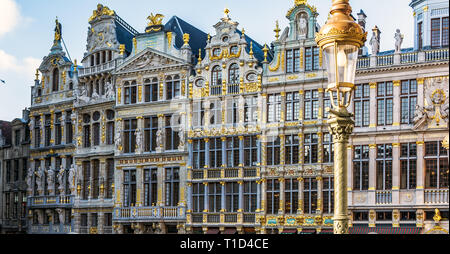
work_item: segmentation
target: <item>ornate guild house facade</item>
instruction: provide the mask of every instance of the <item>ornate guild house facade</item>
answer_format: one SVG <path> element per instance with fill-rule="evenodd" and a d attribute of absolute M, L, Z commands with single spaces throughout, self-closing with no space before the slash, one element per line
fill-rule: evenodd
<path fill-rule="evenodd" d="M 89 19 L 86 50 L 79 66 L 63 49 L 62 24 L 56 21 L 53 45 L 39 67 L 32 90 L 31 106 L 22 118 L 11 123 L 0 121 L 0 210 L 1 232 L 20 232 L 47 234 L 79 233 L 84 234 L 324 234 L 333 232 L 334 194 L 333 162 L 334 158 L 333 140 L 327 120 L 333 94 L 328 91 L 326 63 L 314 37 L 320 29 L 317 8 L 305 0 L 296 0 L 285 16 L 290 25 L 283 29 L 275 22 L 275 40 L 266 44 L 253 41 L 226 8 L 223 17 L 214 26 L 215 34 L 207 34 L 176 16 L 163 23 L 164 15 L 151 13 L 144 31 L 138 32 L 106 6 L 99 4 Z M 448 233 L 449 177 L 448 133 L 449 111 L 449 25 L 448 2 L 437 0 L 412 0 L 409 6 L 413 9 L 414 35 L 403 35 L 399 29 L 391 36 L 393 50 L 380 52 L 381 27 L 366 28 L 366 14 L 361 10 L 353 17 L 368 34 L 368 43 L 359 52 L 354 90 L 349 110 L 354 115 L 355 127 L 347 148 L 348 202 L 351 234 L 368 234 Z M 414 48 L 402 48 L 404 36 L 414 36 Z"/>

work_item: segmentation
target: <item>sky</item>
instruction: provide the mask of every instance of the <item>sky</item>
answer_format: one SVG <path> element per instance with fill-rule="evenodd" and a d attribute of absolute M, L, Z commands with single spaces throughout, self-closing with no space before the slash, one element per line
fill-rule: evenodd
<path fill-rule="evenodd" d="M 273 30 L 277 19 L 282 32 L 289 24 L 286 14 L 289 9 L 294 6 L 294 0 L 190 0 L 166 0 L 162 1 L 150 0 L 79 0 L 75 1 L 61 0 L 0 0 L 0 79 L 5 80 L 6 84 L 0 83 L 0 120 L 11 121 L 22 116 L 22 110 L 31 105 L 31 87 L 34 83 L 35 73 L 44 56 L 48 55 L 53 42 L 55 18 L 57 17 L 63 27 L 63 38 L 66 44 L 71 59 L 81 59 L 85 51 L 88 27 L 88 20 L 99 2 L 115 11 L 118 15 L 139 32 L 144 32 L 150 13 L 159 13 L 165 15 L 164 23 L 175 15 L 207 33 L 214 35 L 214 26 L 223 16 L 223 9 L 230 9 L 230 17 L 235 21 L 239 22 L 239 29 L 245 28 L 246 34 L 261 44 L 269 44 L 275 39 Z M 376 25 L 381 31 L 381 51 L 392 50 L 395 44 L 394 34 L 398 27 L 405 36 L 402 48 L 413 47 L 413 12 L 409 4 L 411 0 L 350 0 L 354 17 L 361 9 L 367 14 L 366 27 L 368 31 Z M 332 0 L 308 0 L 308 4 L 316 6 L 319 14 L 318 21 L 321 26 L 326 22 L 331 5 Z M 372 37 L 370 31 L 367 40 Z"/>

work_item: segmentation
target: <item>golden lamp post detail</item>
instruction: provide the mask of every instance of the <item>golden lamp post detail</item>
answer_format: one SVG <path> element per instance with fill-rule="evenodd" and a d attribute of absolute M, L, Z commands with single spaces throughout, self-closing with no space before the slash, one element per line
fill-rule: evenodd
<path fill-rule="evenodd" d="M 361 48 L 366 40 L 367 35 L 360 26 L 353 19 L 350 15 L 352 10 L 348 0 L 333 0 L 329 18 L 326 23 L 316 35 L 316 42 L 323 52 L 324 62 L 327 68 L 329 85 L 326 91 L 330 93 L 330 98 L 332 98 L 332 108 L 326 108 L 329 113 L 329 128 L 334 140 L 334 177 L 335 181 L 334 186 L 335 193 L 334 224 L 334 234 L 348 234 L 348 218 L 347 185 L 347 161 L 346 148 L 350 134 L 353 132 L 354 122 L 352 118 L 353 114 L 349 113 L 347 109 L 350 103 L 353 90 L 359 49 Z"/>

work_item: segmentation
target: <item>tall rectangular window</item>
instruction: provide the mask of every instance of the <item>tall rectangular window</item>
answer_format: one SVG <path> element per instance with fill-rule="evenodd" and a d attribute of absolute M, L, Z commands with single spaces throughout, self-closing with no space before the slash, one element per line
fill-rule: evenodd
<path fill-rule="evenodd" d="M 268 95 L 268 100 L 267 107 L 268 109 L 267 114 L 268 114 L 267 118 L 269 123 L 276 123 L 280 122 L 281 116 L 281 95 L 279 94 L 270 94 L 272 95 Z"/>
<path fill-rule="evenodd" d="M 203 211 L 205 208 L 204 204 L 205 192 L 203 183 L 193 183 L 192 186 L 192 204 L 193 212 L 200 213 L 198 212 L 203 212 Z"/>
<path fill-rule="evenodd" d="M 280 165 L 280 138 L 278 137 L 269 137 L 268 140 L 269 140 L 267 143 L 267 165 Z"/>
<path fill-rule="evenodd" d="M 73 143 L 73 127 L 71 117 L 72 113 L 71 111 L 67 111 L 66 113 L 65 122 L 66 144 L 70 144 Z"/>
<path fill-rule="evenodd" d="M 99 146 L 100 144 L 100 123 L 96 122 L 97 123 L 93 123 L 92 127 L 93 131 L 93 145 L 95 146 Z"/>
<path fill-rule="evenodd" d="M 205 143 L 203 139 L 196 139 L 198 140 L 193 140 L 193 168 L 196 169 L 203 169 L 205 165 Z"/>
<path fill-rule="evenodd" d="M 290 93 L 286 93 L 286 121 L 298 121 L 299 119 L 300 102 L 299 99 L 299 92 L 288 92 Z"/>
<path fill-rule="evenodd" d="M 137 128 L 137 120 L 135 119 L 127 119 L 129 120 L 124 120 L 124 128 L 123 132 L 124 144 L 124 153 L 133 153 L 135 152 L 136 144 L 136 139 L 135 132 Z"/>
<path fill-rule="evenodd" d="M 392 186 L 392 145 L 390 144 L 377 145 L 377 157 L 376 161 L 377 165 L 376 170 L 376 186 L 377 190 L 392 190 Z"/>
<path fill-rule="evenodd" d="M 298 164 L 299 162 L 299 137 L 296 133 L 291 135 L 287 135 L 285 138 L 285 164 L 289 165 Z"/>
<path fill-rule="evenodd" d="M 258 102 L 257 96 L 251 96 L 245 98 L 244 112 L 244 122 L 247 123 L 256 123 L 258 120 L 258 106 L 257 102 Z"/>
<path fill-rule="evenodd" d="M 296 179 L 285 179 L 285 205 L 284 209 L 286 214 L 296 214 L 298 209 L 298 193 L 299 189 L 298 180 Z"/>
<path fill-rule="evenodd" d="M 405 143 L 401 145 L 400 164 L 400 189 L 416 189 L 417 171 L 417 147 L 416 143 Z"/>
<path fill-rule="evenodd" d="M 226 115 L 227 123 L 234 126 L 239 123 L 239 99 L 237 98 L 230 98 L 226 100 L 227 109 L 226 111 Z"/>
<path fill-rule="evenodd" d="M 193 127 L 202 127 L 205 122 L 204 116 L 205 112 L 204 106 L 202 101 L 197 101 L 193 103 Z"/>
<path fill-rule="evenodd" d="M 99 175 L 100 165 L 99 160 L 93 160 L 92 165 L 93 163 L 93 182 L 91 188 L 92 188 L 91 193 L 92 191 L 92 198 L 94 199 L 98 199 L 99 195 Z"/>
<path fill-rule="evenodd" d="M 305 71 L 309 71 L 318 70 L 319 68 L 319 48 L 315 47 L 307 47 L 309 48 L 305 48 Z"/>
<path fill-rule="evenodd" d="M 449 17 L 443 17 L 442 20 L 442 47 L 448 47 L 449 45 Z"/>
<path fill-rule="evenodd" d="M 392 125 L 393 123 L 393 83 L 391 82 L 383 82 L 377 84 L 377 125 L 380 126 Z"/>
<path fill-rule="evenodd" d="M 107 159 L 106 162 L 106 176 L 105 193 L 106 199 L 112 199 L 113 195 L 113 191 L 112 186 L 114 182 L 114 159 Z"/>
<path fill-rule="evenodd" d="M 44 129 L 44 138 L 45 136 L 44 142 L 45 140 L 45 146 L 50 146 L 51 142 L 51 115 L 47 115 L 45 116 Z"/>
<path fill-rule="evenodd" d="M 14 133 L 14 140 L 15 146 L 19 146 L 21 141 L 20 130 L 19 128 L 19 130 L 15 130 Z"/>
<path fill-rule="evenodd" d="M 136 170 L 134 169 L 126 169 L 128 170 L 123 170 L 124 175 L 123 176 L 123 202 L 124 207 L 128 207 L 133 206 L 136 204 Z"/>
<path fill-rule="evenodd" d="M 290 50 L 286 50 L 286 69 L 287 73 L 295 73 L 299 72 L 301 67 L 300 64 L 300 49 L 292 49 Z"/>
<path fill-rule="evenodd" d="M 258 162 L 257 159 L 257 137 L 255 136 L 245 136 L 244 139 L 244 166 L 248 167 L 255 166 L 256 166 Z"/>
<path fill-rule="evenodd" d="M 55 132 L 55 145 L 60 145 L 62 141 L 62 137 L 61 118 L 62 114 L 60 113 L 56 113 L 55 116 L 54 124 Z"/>
<path fill-rule="evenodd" d="M 439 18 L 434 18 L 436 19 L 431 19 L 431 47 L 440 47 L 441 45 L 441 19 Z"/>
<path fill-rule="evenodd" d="M 318 90 L 306 90 L 304 93 L 304 112 L 305 116 L 304 119 L 307 120 L 313 120 L 318 119 L 319 101 Z"/>
<path fill-rule="evenodd" d="M 158 95 L 158 79 L 156 78 L 152 78 L 154 79 L 146 79 L 144 82 L 144 101 L 147 102 L 153 102 L 158 101 L 159 96 Z"/>
<path fill-rule="evenodd" d="M 137 85 L 136 81 L 130 81 L 132 82 L 127 81 L 124 85 L 124 104 L 136 104 L 137 102 Z"/>
<path fill-rule="evenodd" d="M 323 160 L 321 160 L 325 163 L 333 162 L 334 160 L 334 154 L 333 137 L 332 135 L 328 133 L 324 133 L 323 136 Z"/>
<path fill-rule="evenodd" d="M 370 122 L 370 88 L 369 84 L 364 84 L 355 86 L 354 99 L 355 127 L 365 127 L 369 126 Z"/>
<path fill-rule="evenodd" d="M 222 186 L 220 183 L 209 183 L 208 186 L 208 199 L 209 206 L 208 211 L 211 212 L 220 212 L 221 208 Z"/>
<path fill-rule="evenodd" d="M 179 168 L 177 167 L 173 167 L 169 168 L 165 168 L 165 205 L 174 207 L 178 205 L 179 199 L 179 186 L 180 182 L 179 173 Z"/>
<path fill-rule="evenodd" d="M 278 214 L 278 211 L 280 207 L 280 184 L 278 179 L 267 179 L 267 188 L 266 192 L 267 192 L 266 196 L 267 200 L 267 214 Z"/>
<path fill-rule="evenodd" d="M 158 200 L 157 199 L 158 182 L 157 177 L 157 168 L 152 168 L 154 169 L 145 169 L 144 172 L 144 206 L 148 207 L 152 206 L 156 206 Z"/>
<path fill-rule="evenodd" d="M 304 203 L 304 208 L 303 210 L 305 214 L 315 214 L 317 207 L 317 182 L 316 178 L 305 178 L 304 181 L 304 185 L 303 196 L 304 200 L 303 205 Z"/>
<path fill-rule="evenodd" d="M 180 88 L 180 77 L 177 75 L 173 76 L 168 76 L 166 79 L 166 98 L 167 100 L 171 100 L 177 98 L 179 98 L 181 89 Z"/>
<path fill-rule="evenodd" d="M 401 103 L 401 123 L 404 124 L 412 124 L 413 122 L 415 112 L 415 108 L 417 104 L 417 80 L 403 80 L 405 81 L 401 81 L 401 93 L 400 97 Z"/>
<path fill-rule="evenodd" d="M 448 157 L 447 150 L 443 147 L 439 141 L 434 141 L 430 142 L 425 142 L 425 187 L 432 189 L 449 188 L 449 176 Z"/>
<path fill-rule="evenodd" d="M 144 151 L 147 152 L 152 152 L 156 151 L 156 144 L 157 146 L 156 140 L 156 136 L 158 129 L 158 117 L 154 116 L 150 116 L 152 117 L 145 117 L 144 120 L 144 130 L 143 128 L 144 134 Z"/>
<path fill-rule="evenodd" d="M 238 167 L 239 165 L 239 142 L 240 142 L 238 137 L 228 137 L 226 143 L 226 148 L 227 166 L 230 167 Z"/>
<path fill-rule="evenodd" d="M 83 181 L 82 183 L 83 191 L 82 195 L 83 194 L 82 198 L 83 200 L 87 200 L 89 196 L 90 182 L 90 171 L 91 173 L 90 167 L 90 163 L 89 161 L 85 161 L 82 163 L 83 171 Z"/>
<path fill-rule="evenodd" d="M 354 148 L 353 171 L 353 190 L 360 191 L 364 190 L 368 190 L 369 182 L 369 151 L 370 149 L 368 145 L 359 145 Z"/>
<path fill-rule="evenodd" d="M 165 144 L 166 142 L 165 150 L 177 150 L 180 143 L 178 132 L 174 131 L 171 125 L 171 121 L 172 115 L 169 115 L 165 116 Z"/>
<path fill-rule="evenodd" d="M 315 134 L 305 134 L 304 137 L 304 163 L 307 164 L 317 163 L 318 161 L 318 135 L 314 133 Z"/>
<path fill-rule="evenodd" d="M 418 49 L 421 50 L 423 46 L 423 24 L 424 23 L 420 22 L 418 24 L 418 35 L 417 33 L 418 39 Z"/>
<path fill-rule="evenodd" d="M 223 164 L 222 159 L 222 142 L 221 138 L 211 138 L 209 144 L 209 150 L 210 168 L 220 168 L 222 165 Z"/>
<path fill-rule="evenodd" d="M 235 182 L 229 182 L 225 183 L 225 200 L 226 208 L 225 208 L 227 212 L 236 212 L 239 208 L 239 183 Z"/>
<path fill-rule="evenodd" d="M 34 125 L 34 147 L 38 148 L 39 146 L 40 148 L 41 138 L 41 131 L 40 126 L 41 118 L 40 116 L 36 116 L 35 118 Z"/>
<path fill-rule="evenodd" d="M 243 199 L 244 207 L 244 212 L 254 212 L 256 211 L 257 203 L 257 191 L 258 185 L 253 181 L 245 181 L 244 184 L 243 192 L 243 196 L 244 200 Z"/>
<path fill-rule="evenodd" d="M 328 214 L 333 214 L 334 212 L 334 178 L 332 177 L 323 177 L 323 213 Z"/>

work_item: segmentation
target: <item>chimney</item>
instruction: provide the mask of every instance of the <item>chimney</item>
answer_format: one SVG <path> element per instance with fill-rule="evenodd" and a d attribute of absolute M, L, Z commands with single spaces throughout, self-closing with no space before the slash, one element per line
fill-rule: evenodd
<path fill-rule="evenodd" d="M 28 122 L 29 118 L 30 112 L 26 107 L 23 111 L 22 109 L 22 119 L 26 122 Z"/>

